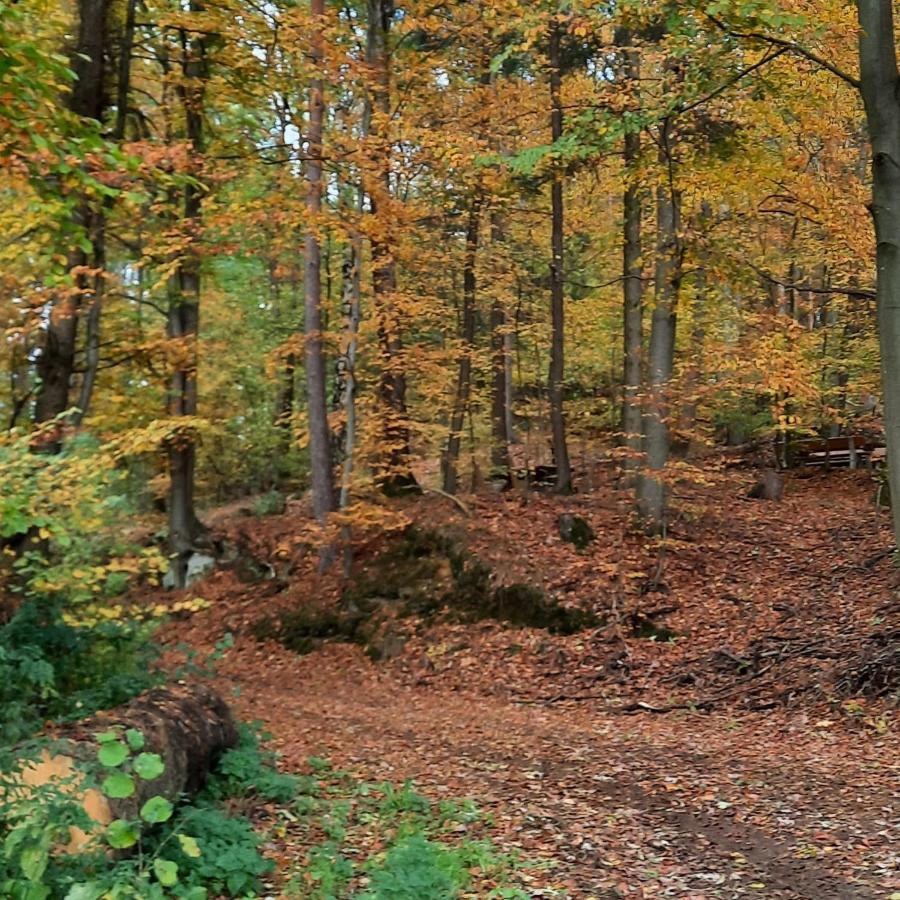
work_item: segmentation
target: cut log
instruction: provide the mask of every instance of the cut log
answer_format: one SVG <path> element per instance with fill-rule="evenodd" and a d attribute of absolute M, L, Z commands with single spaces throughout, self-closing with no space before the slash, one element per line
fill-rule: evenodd
<path fill-rule="evenodd" d="M 62 782 L 80 770 L 99 783 L 111 771 L 99 764 L 97 735 L 114 731 L 133 729 L 142 734 L 145 743 L 140 752 L 157 753 L 165 764 L 162 774 L 150 780 L 134 777 L 135 791 L 129 798 L 113 799 L 94 788 L 87 788 L 77 776 L 64 785 L 65 790 L 80 798 L 83 807 L 91 819 L 104 826 L 115 819 L 136 819 L 143 804 L 152 797 L 161 796 L 173 802 L 183 795 L 193 795 L 204 785 L 210 770 L 221 753 L 237 743 L 239 733 L 229 708 L 220 695 L 205 684 L 178 685 L 150 690 L 124 705 L 81 721 L 48 729 L 47 736 L 52 740 L 53 752 L 44 751 L 41 758 L 23 770 L 19 780 L 24 787 Z M 67 851 L 77 851 L 90 836 L 73 828 Z"/>

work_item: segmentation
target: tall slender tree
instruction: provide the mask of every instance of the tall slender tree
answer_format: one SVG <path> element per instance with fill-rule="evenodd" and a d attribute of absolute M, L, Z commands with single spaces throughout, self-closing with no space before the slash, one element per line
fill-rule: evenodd
<path fill-rule="evenodd" d="M 370 119 L 367 130 L 374 149 L 368 194 L 370 211 L 376 223 L 371 240 L 373 296 L 378 333 L 381 367 L 379 391 L 382 423 L 382 458 L 378 464 L 378 479 L 386 494 L 400 493 L 418 487 L 410 466 L 410 436 L 406 396 L 407 392 L 401 321 L 396 302 L 397 274 L 392 237 L 395 225 L 390 219 L 392 155 L 390 132 L 391 116 L 391 54 L 389 38 L 395 12 L 394 0 L 367 0 L 368 21 L 367 26 L 366 61 L 369 67 L 371 83 Z"/>
<path fill-rule="evenodd" d="M 642 193 L 636 169 L 640 159 L 641 145 L 641 133 L 633 119 L 629 119 L 625 130 L 623 152 L 624 173 L 626 181 L 623 196 L 623 387 L 621 419 L 621 427 L 626 454 L 623 459 L 623 469 L 627 472 L 634 471 L 641 463 L 642 440 L 642 407 L 640 397 L 642 378 L 643 330 Z M 632 97 L 639 101 L 640 63 L 639 53 L 632 45 L 633 39 L 629 30 L 622 28 L 617 33 L 617 43 L 621 49 L 621 71 Z"/>
<path fill-rule="evenodd" d="M 900 546 L 900 93 L 900 73 L 898 69 L 892 0 L 856 0 L 860 27 L 859 49 L 861 89 L 872 147 L 872 214 L 875 226 L 878 321 L 886 443 L 895 542 Z"/>
<path fill-rule="evenodd" d="M 324 93 L 322 20 L 324 15 L 324 0 L 310 0 L 310 10 L 313 21 L 310 51 L 310 61 L 316 72 L 309 86 L 308 155 L 306 168 L 308 225 L 305 242 L 305 363 L 313 509 L 316 517 L 321 523 L 334 508 L 335 500 L 332 465 L 332 443 L 328 420 L 326 388 L 326 371 L 322 330 L 321 251 L 319 234 L 322 197 Z"/>
<path fill-rule="evenodd" d="M 644 409 L 643 427 L 646 462 L 637 486 L 638 509 L 649 531 L 660 534 L 664 529 L 667 492 L 664 471 L 670 454 L 669 393 L 674 366 L 677 300 L 681 277 L 681 261 L 679 236 L 680 196 L 674 182 L 673 130 L 671 122 L 667 117 L 660 126 L 660 164 L 664 177 L 656 192 L 656 257 L 654 281 L 654 298 L 649 349 L 647 398 Z"/>
<path fill-rule="evenodd" d="M 195 417 L 198 411 L 197 352 L 201 290 L 201 261 L 198 246 L 201 223 L 203 187 L 201 183 L 204 147 L 204 98 L 208 76 L 207 33 L 198 23 L 197 27 L 179 29 L 181 76 L 179 90 L 185 137 L 190 151 L 189 175 L 182 189 L 182 208 L 180 226 L 187 240 L 179 253 L 173 274 L 169 277 L 168 337 L 179 345 L 178 360 L 171 375 L 169 389 L 169 414 L 174 417 Z M 173 554 L 171 573 L 175 585 L 179 587 L 185 584 L 188 560 L 203 529 L 195 510 L 195 486 L 196 444 L 192 428 L 178 428 L 168 442 L 169 489 L 168 508 L 170 546 Z M 203 13 L 202 3 L 192 0 L 189 9 L 190 14 Z"/>
<path fill-rule="evenodd" d="M 478 251 L 482 201 L 481 188 L 478 187 L 470 205 L 466 230 L 463 270 L 463 294 L 461 330 L 462 346 L 458 369 L 456 394 L 451 415 L 449 436 L 443 462 L 443 488 L 446 493 L 455 494 L 458 486 L 458 466 L 463 426 L 469 407 L 472 384 L 472 369 L 475 340 L 476 314 L 476 264 Z"/>
<path fill-rule="evenodd" d="M 556 164 L 553 170 L 551 184 L 551 252 L 550 275 L 551 305 L 551 353 L 549 373 L 550 419 L 553 455 L 556 471 L 556 493 L 568 493 L 573 489 L 567 442 L 564 409 L 565 365 L 564 359 L 565 341 L 564 315 L 565 309 L 564 286 L 564 174 L 560 165 Z M 550 27 L 548 56 L 551 105 L 551 136 L 554 144 L 562 138 L 564 121 L 561 92 L 562 70 L 561 37 L 562 29 L 558 17 L 554 17 Z"/>

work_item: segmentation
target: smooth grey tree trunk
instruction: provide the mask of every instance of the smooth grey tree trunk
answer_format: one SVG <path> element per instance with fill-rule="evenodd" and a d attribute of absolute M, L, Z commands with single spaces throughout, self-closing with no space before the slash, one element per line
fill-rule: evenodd
<path fill-rule="evenodd" d="M 625 169 L 626 187 L 623 196 L 623 387 L 621 423 L 625 452 L 622 467 L 625 473 L 634 472 L 640 466 L 643 445 L 642 424 L 643 411 L 640 396 L 642 380 L 643 330 L 642 194 L 635 168 L 640 160 L 641 133 L 634 128 L 628 128 L 624 137 L 623 160 Z M 632 48 L 631 33 L 623 29 L 616 35 L 617 43 L 622 49 L 622 67 L 624 77 L 632 88 L 633 96 L 638 97 L 640 70 L 639 52 Z"/>
<path fill-rule="evenodd" d="M 680 428 L 685 444 L 686 454 L 695 444 L 695 432 L 699 402 L 697 396 L 703 376 L 703 354 L 706 337 L 706 323 L 709 300 L 708 275 L 709 256 L 708 233 L 713 212 L 707 200 L 701 203 L 700 215 L 696 218 L 696 230 L 699 234 L 699 245 L 696 249 L 696 261 L 693 273 L 693 295 L 691 313 L 690 358 L 684 373 Z"/>
<path fill-rule="evenodd" d="M 900 497 L 900 98 L 900 76 L 898 72 L 892 0 L 857 0 L 859 23 L 860 88 L 863 97 L 872 149 L 873 192 L 871 209 L 874 221 L 876 240 L 877 299 L 885 432 L 887 448 L 889 485 L 892 498 Z M 893 531 L 896 544 L 900 547 L 900 502 L 892 504 Z"/>
<path fill-rule="evenodd" d="M 550 419 L 553 455 L 556 468 L 555 493 L 569 493 L 572 489 L 572 482 L 566 435 L 564 404 L 565 369 L 564 360 L 565 337 L 564 320 L 564 218 L 563 173 L 558 164 L 554 170 L 551 183 L 551 253 L 550 276 L 551 298 L 551 354 L 549 372 Z M 563 137 L 563 112 L 561 96 L 561 37 L 559 23 L 551 25 L 549 44 L 549 66 L 551 105 L 551 135 L 554 143 Z"/>
<path fill-rule="evenodd" d="M 321 249 L 318 234 L 322 202 L 322 158 L 323 152 L 324 82 L 320 76 L 311 81 L 309 93 L 307 184 L 307 210 L 310 222 L 305 238 L 305 340 L 304 347 L 313 511 L 317 520 L 322 523 L 335 506 L 335 498 L 332 465 L 332 445 L 328 417 L 324 347 L 322 328 Z M 324 12 L 324 0 L 310 0 L 310 13 L 316 22 L 311 49 L 311 62 L 318 69 L 323 65 L 321 22 Z"/>
<path fill-rule="evenodd" d="M 673 371 L 676 327 L 676 305 L 680 279 L 679 226 L 679 200 L 670 178 L 657 188 L 657 234 L 654 307 L 652 315 L 648 365 L 649 380 L 643 421 L 646 464 L 638 482 L 637 499 L 639 512 L 649 533 L 664 532 L 666 499 L 664 472 L 670 453 L 669 403 L 668 392 Z M 667 172 L 671 172 L 671 131 L 667 122 L 662 128 L 661 161 Z"/>
<path fill-rule="evenodd" d="M 191 242 L 185 249 L 169 285 L 170 297 L 167 332 L 170 338 L 179 341 L 186 351 L 184 360 L 172 374 L 169 389 L 169 414 L 174 417 L 196 416 L 198 411 L 197 348 L 201 286 L 200 256 Z M 196 445 L 190 430 L 186 429 L 171 439 L 167 448 L 170 480 L 168 509 L 170 546 L 173 556 L 170 572 L 175 587 L 184 587 L 188 560 L 203 528 L 196 514 L 194 496 L 195 485 Z M 208 74 L 205 40 L 202 30 L 182 35 L 183 55 L 182 62 L 183 84 L 180 88 L 186 135 L 192 155 L 191 164 L 196 178 L 204 148 L 203 115 L 205 84 Z M 183 228 L 196 239 L 201 223 L 202 189 L 194 180 L 185 184 L 183 196 Z M 202 5 L 191 3 L 191 12 L 202 12 Z"/>

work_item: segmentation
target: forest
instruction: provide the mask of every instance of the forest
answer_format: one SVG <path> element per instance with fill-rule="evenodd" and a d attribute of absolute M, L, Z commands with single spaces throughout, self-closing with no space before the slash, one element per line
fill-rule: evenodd
<path fill-rule="evenodd" d="M 900 899 L 900 603 L 900 190 L 900 32 L 890 0 L 0 0 L 0 899 L 37 900 L 293 897 L 321 900 L 739 898 Z"/>

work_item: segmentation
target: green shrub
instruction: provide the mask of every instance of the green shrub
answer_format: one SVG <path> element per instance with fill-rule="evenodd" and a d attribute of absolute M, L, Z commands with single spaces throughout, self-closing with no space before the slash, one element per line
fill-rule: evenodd
<path fill-rule="evenodd" d="M 227 797 L 238 797 L 255 796 L 268 801 L 284 803 L 294 798 L 300 789 L 301 778 L 279 772 L 275 767 L 275 754 L 261 749 L 257 730 L 246 724 L 241 724 L 238 746 L 225 752 L 220 759 L 204 793 L 212 799 L 223 799 Z"/>
<path fill-rule="evenodd" d="M 420 900 L 427 897 L 431 900 L 454 900 L 469 881 L 469 874 L 460 855 L 439 844 L 427 840 L 420 832 L 403 839 L 390 849 L 383 861 L 371 868 L 369 889 L 360 896 L 366 900 Z"/>
<path fill-rule="evenodd" d="M 516 857 L 499 852 L 489 838 L 490 822 L 470 800 L 431 802 L 408 782 L 399 787 L 392 784 L 358 782 L 350 775 L 334 772 L 320 760 L 309 760 L 320 782 L 315 802 L 304 796 L 295 806 L 289 822 L 294 823 L 299 814 L 301 834 L 320 833 L 324 838 L 301 859 L 283 893 L 309 900 L 335 900 L 342 897 L 357 900 L 445 900 L 462 896 L 463 891 L 478 891 L 477 896 L 525 899 L 527 895 L 515 886 L 516 872 L 523 865 Z M 363 851 L 368 844 L 374 851 L 367 858 Z"/>
<path fill-rule="evenodd" d="M 0 745 L 13 743 L 34 732 L 44 720 L 78 718 L 123 702 L 159 680 L 150 667 L 158 649 L 149 641 L 151 626 L 123 621 L 105 621 L 89 627 L 81 627 L 65 623 L 62 606 L 57 602 L 30 600 L 24 603 L 9 622 L 0 627 Z"/>
<path fill-rule="evenodd" d="M 262 839 L 247 819 L 230 816 L 215 806 L 187 806 L 175 819 L 172 826 L 173 832 L 190 834 L 195 840 L 200 850 L 200 855 L 190 856 L 180 844 L 168 853 L 178 866 L 180 884 L 190 888 L 203 888 L 212 896 L 240 897 L 253 894 L 258 887 L 259 879 L 273 869 L 273 863 L 260 854 Z"/>
<path fill-rule="evenodd" d="M 150 796 L 133 819 L 118 819 L 98 830 L 72 795 L 65 792 L 66 783 L 48 784 L 22 793 L 14 774 L 49 744 L 43 740 L 0 774 L 0 896 L 14 900 L 129 898 L 154 900 L 172 897 L 199 900 L 212 896 L 243 897 L 256 894 L 260 878 L 274 867 L 260 852 L 262 840 L 247 819 L 227 815 L 208 794 L 177 808 L 164 796 Z M 135 730 L 113 729 L 98 735 L 96 784 L 110 798 L 133 796 L 138 781 L 152 781 L 165 771 L 162 757 L 145 750 L 143 736 Z M 251 745 L 245 737 L 244 763 L 237 767 L 240 778 L 251 775 L 264 782 L 277 774 L 269 771 L 255 741 Z M 63 851 L 73 825 L 93 835 L 77 854 Z M 237 790 L 243 784 L 233 772 L 227 775 L 217 771 L 211 776 L 218 796 L 226 796 L 229 784 Z M 287 782 L 277 782 L 281 796 L 287 796 Z M 109 847 L 121 853 L 110 856 Z"/>

